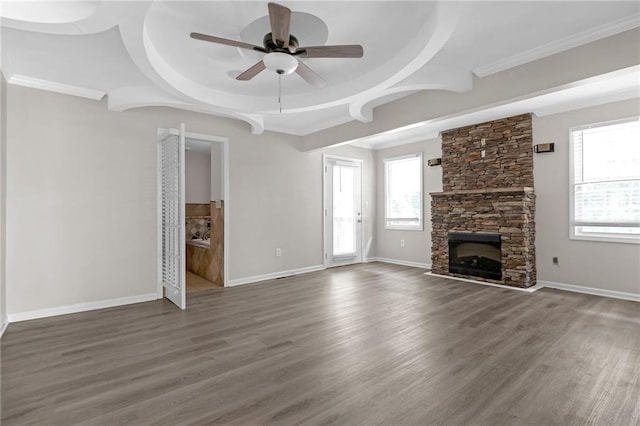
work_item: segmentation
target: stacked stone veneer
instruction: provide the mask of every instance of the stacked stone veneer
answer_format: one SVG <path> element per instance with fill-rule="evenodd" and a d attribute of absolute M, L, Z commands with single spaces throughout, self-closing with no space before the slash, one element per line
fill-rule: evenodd
<path fill-rule="evenodd" d="M 431 194 L 432 226 L 432 271 L 437 274 L 467 277 L 449 272 L 448 232 L 501 233 L 502 280 L 498 281 L 476 277 L 468 278 L 519 287 L 529 287 L 536 284 L 535 253 L 535 196 L 533 188 L 532 127 L 531 113 L 451 130 L 442 133 L 443 192 Z M 484 149 L 485 156 L 480 155 Z"/>

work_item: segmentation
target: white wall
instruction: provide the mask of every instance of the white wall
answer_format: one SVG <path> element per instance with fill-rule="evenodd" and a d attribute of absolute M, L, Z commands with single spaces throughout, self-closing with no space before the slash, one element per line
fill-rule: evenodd
<path fill-rule="evenodd" d="M 439 139 L 431 139 L 426 141 L 409 144 L 376 151 L 376 166 L 377 174 L 376 185 L 379 196 L 377 203 L 377 214 L 378 218 L 376 230 L 377 248 L 376 252 L 379 258 L 419 265 L 427 267 L 431 265 L 431 213 L 430 204 L 431 200 L 430 193 L 442 191 L 442 171 L 440 166 L 431 167 L 427 166 L 427 160 L 441 156 L 441 143 Z M 384 222 L 385 212 L 384 185 L 384 159 L 421 152 L 423 156 L 423 214 L 424 226 L 423 231 L 385 229 Z M 405 246 L 401 247 L 400 240 L 405 240 Z"/>
<path fill-rule="evenodd" d="M 230 232 L 229 253 L 230 280 L 322 265 L 322 152 L 302 153 L 299 148 L 300 138 L 271 132 L 252 136 L 247 125 L 237 121 L 167 108 L 141 108 L 122 113 L 106 111 L 106 101 L 99 102 L 10 85 L 8 89 L 7 246 L 7 308 L 10 315 L 51 308 L 156 293 L 156 128 L 174 127 L 184 121 L 189 132 L 229 137 L 230 176 L 229 217 Z M 348 153 L 365 158 L 365 199 L 374 204 L 370 151 L 345 146 L 330 152 Z M 372 243 L 373 219 L 369 218 L 366 239 Z M 282 257 L 275 257 L 275 247 L 282 248 Z"/>
<path fill-rule="evenodd" d="M 536 196 L 536 251 L 538 280 L 636 294 L 640 294 L 640 245 L 569 240 L 569 159 L 568 155 L 569 131 L 571 127 L 640 115 L 640 102 L 637 99 L 543 117 L 534 117 L 533 144 L 555 142 L 555 153 L 534 154 L 534 181 Z M 428 141 L 377 151 L 377 191 L 380 195 L 378 201 L 377 256 L 407 262 L 430 263 L 430 197 L 425 197 L 425 232 L 384 230 L 384 187 L 382 162 L 383 158 L 423 151 L 424 161 L 441 155 L 441 139 Z M 441 166 L 431 167 L 425 166 L 425 193 L 441 191 Z M 559 265 L 552 265 L 553 256 L 559 257 Z M 399 239 L 406 239 L 405 248 L 400 247 Z"/>
<path fill-rule="evenodd" d="M 640 115 L 640 103 L 637 99 L 543 117 L 534 117 L 533 134 L 534 144 L 555 142 L 555 153 L 534 154 L 534 178 L 536 195 L 536 250 L 538 279 L 547 281 L 591 287 L 601 289 L 640 294 L 640 245 L 632 244 L 569 240 L 569 127 L 578 126 Z M 552 256 L 559 256 L 559 265 L 553 265 Z"/>
<path fill-rule="evenodd" d="M 201 204 L 209 204 L 211 195 L 212 172 L 211 163 L 211 154 L 191 150 L 185 152 L 185 199 L 186 203 Z M 221 145 L 216 143 L 215 145 Z"/>

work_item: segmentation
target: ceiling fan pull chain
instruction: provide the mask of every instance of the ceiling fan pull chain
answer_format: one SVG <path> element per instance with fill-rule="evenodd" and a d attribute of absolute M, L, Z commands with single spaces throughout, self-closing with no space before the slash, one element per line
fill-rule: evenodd
<path fill-rule="evenodd" d="M 280 73 L 278 73 L 278 98 L 279 108 L 279 112 L 282 113 L 282 104 L 281 100 L 282 88 L 282 74 Z"/>

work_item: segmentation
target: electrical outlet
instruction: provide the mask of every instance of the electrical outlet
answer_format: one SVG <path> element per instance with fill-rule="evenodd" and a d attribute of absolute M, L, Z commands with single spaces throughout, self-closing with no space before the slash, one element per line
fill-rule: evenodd
<path fill-rule="evenodd" d="M 554 265 L 558 265 L 559 264 L 559 260 L 558 257 L 552 257 L 552 261 Z"/>
<path fill-rule="evenodd" d="M 402 239 L 400 241 L 400 246 L 403 247 L 405 246 L 405 241 L 406 240 Z"/>
<path fill-rule="evenodd" d="M 282 252 L 281 248 L 276 248 L 275 253 L 276 257 L 280 257 L 282 256 Z"/>
<path fill-rule="evenodd" d="M 486 152 L 487 151 L 483 150 L 481 152 L 481 157 L 484 158 L 486 157 Z"/>

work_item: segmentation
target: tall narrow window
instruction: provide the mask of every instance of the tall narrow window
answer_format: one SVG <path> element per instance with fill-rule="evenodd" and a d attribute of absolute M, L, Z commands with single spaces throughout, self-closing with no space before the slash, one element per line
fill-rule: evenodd
<path fill-rule="evenodd" d="M 640 243 L 640 122 L 638 118 L 594 125 L 571 129 L 572 169 L 571 196 L 571 238 L 583 239 Z"/>
<path fill-rule="evenodd" d="M 385 229 L 423 230 L 422 191 L 423 176 L 422 153 L 407 156 L 384 159 L 385 199 Z"/>

